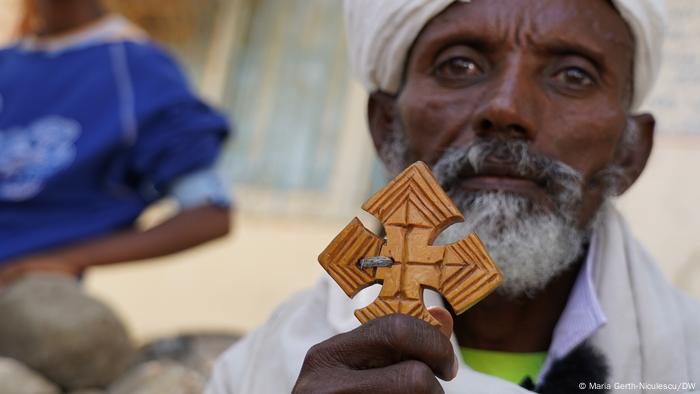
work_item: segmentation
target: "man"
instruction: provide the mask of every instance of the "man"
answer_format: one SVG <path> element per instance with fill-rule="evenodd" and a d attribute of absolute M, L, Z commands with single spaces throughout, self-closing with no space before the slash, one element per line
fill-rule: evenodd
<path fill-rule="evenodd" d="M 605 392 L 615 390 L 637 393 L 677 387 L 658 385 L 700 382 L 700 307 L 670 288 L 608 200 L 628 189 L 643 171 L 653 143 L 654 117 L 637 112 L 658 71 L 664 10 L 659 0 L 473 0 L 469 1 L 351 0 L 345 1 L 352 63 L 370 93 L 368 112 L 370 130 L 378 153 L 393 174 L 417 159 L 431 164 L 440 182 L 464 214 L 466 222 L 448 229 L 436 242 L 454 242 L 474 230 L 481 236 L 506 278 L 501 289 L 459 317 L 440 307 L 430 312 L 445 325 L 443 333 L 416 319 L 394 314 L 358 327 L 351 311 L 369 303 L 377 293 L 367 292 L 348 302 L 336 285 L 325 278 L 315 289 L 296 296 L 277 311 L 271 320 L 223 355 L 210 382 L 209 393 L 356 393 L 523 393 L 531 390 L 543 393 Z M 429 304 L 444 305 L 434 294 L 426 294 Z M 678 390 L 693 390 L 690 383 Z"/>
<path fill-rule="evenodd" d="M 142 31 L 121 17 L 106 14 L 100 0 L 29 0 L 24 24 L 25 34 L 15 45 L 0 51 L 0 204 L 0 287 L 35 271 L 60 272 L 78 276 L 91 266 L 147 259 L 177 252 L 227 234 L 229 229 L 230 205 L 226 188 L 213 171 L 213 166 L 229 128 L 227 121 L 194 94 L 173 59 L 150 41 Z M 166 196 L 176 197 L 181 211 L 163 223 L 147 230 L 137 228 L 135 223 L 140 214 L 155 201 Z"/>

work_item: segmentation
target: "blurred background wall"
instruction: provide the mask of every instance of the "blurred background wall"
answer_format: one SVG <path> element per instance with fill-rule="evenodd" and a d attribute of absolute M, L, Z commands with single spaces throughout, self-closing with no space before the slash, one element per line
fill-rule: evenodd
<path fill-rule="evenodd" d="M 322 272 L 315 257 L 359 210 L 361 203 L 384 182 L 365 125 L 366 95 L 348 74 L 339 0 L 111 0 L 109 5 L 135 20 L 179 56 L 197 89 L 232 116 L 239 130 L 219 168 L 232 182 L 238 208 L 234 232 L 229 238 L 177 256 L 141 264 L 93 269 L 85 279 L 88 290 L 111 303 L 124 317 L 137 339 L 190 331 L 247 331 L 264 321 L 277 304 L 294 292 L 313 285 Z M 700 2 L 693 0 L 670 0 L 671 26 L 664 69 L 648 108 L 659 120 L 656 146 L 648 168 L 636 186 L 617 202 L 636 233 L 662 265 L 662 269 L 669 279 L 700 300 L 700 145 L 700 47 L 695 42 L 700 33 Z M 19 0 L 0 0 L 0 41 L 9 42 L 17 18 Z M 168 210 L 167 202 L 147 215 L 146 221 L 155 220 Z"/>

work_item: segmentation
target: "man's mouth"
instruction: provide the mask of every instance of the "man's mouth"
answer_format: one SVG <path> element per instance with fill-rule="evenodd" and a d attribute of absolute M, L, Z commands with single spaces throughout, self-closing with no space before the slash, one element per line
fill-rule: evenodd
<path fill-rule="evenodd" d="M 533 180 L 526 178 L 484 174 L 461 179 L 459 183 L 461 188 L 465 188 L 479 190 L 510 191 L 515 191 L 527 189 L 530 190 L 541 187 Z"/>
<path fill-rule="evenodd" d="M 493 191 L 508 192 L 527 196 L 533 199 L 540 200 L 544 200 L 548 197 L 546 189 L 546 179 L 539 178 L 533 174 L 525 174 L 518 172 L 513 166 L 507 165 L 487 164 L 475 172 L 469 171 L 461 173 L 455 184 L 455 188 L 468 192 L 480 192 Z"/>
<path fill-rule="evenodd" d="M 473 202 L 484 200 L 477 199 L 485 194 L 509 194 L 520 199 L 518 201 L 537 211 L 556 211 L 567 210 L 572 212 L 579 205 L 582 193 L 582 178 L 579 172 L 564 163 L 544 155 L 532 152 L 526 142 L 516 141 L 483 140 L 477 141 L 468 147 L 446 151 L 434 166 L 435 173 L 445 190 L 454 201 L 467 207 Z"/>

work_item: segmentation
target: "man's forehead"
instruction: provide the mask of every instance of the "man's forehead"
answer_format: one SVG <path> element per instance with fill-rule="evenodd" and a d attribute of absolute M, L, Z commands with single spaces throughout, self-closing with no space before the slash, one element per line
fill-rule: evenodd
<path fill-rule="evenodd" d="M 608 0 L 473 0 L 469 2 L 456 2 L 448 7 L 428 23 L 416 39 L 415 45 L 422 41 L 449 42 L 458 38 L 473 39 L 478 38 L 482 43 L 499 44 L 506 42 L 517 45 L 530 45 L 552 41 L 571 44 L 604 54 L 606 52 L 617 53 L 624 50 L 631 58 L 634 48 L 634 42 L 628 25 Z"/>

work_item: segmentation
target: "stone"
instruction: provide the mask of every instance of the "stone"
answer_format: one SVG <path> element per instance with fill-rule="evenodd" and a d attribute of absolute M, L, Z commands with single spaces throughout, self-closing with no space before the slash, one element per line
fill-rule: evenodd
<path fill-rule="evenodd" d="M 51 383 L 42 376 L 15 360 L 7 358 L 0 358 L 0 393 L 5 394 L 60 394 L 59 388 Z"/>
<path fill-rule="evenodd" d="M 127 370 L 134 357 L 135 351 L 125 327 L 115 313 L 104 303 L 84 293 L 76 279 L 64 275 L 40 273 L 23 278 L 7 288 L 0 295 L 0 355 L 16 359 L 43 375 L 66 391 L 107 387 Z"/>
<path fill-rule="evenodd" d="M 195 371 L 177 363 L 172 361 L 151 361 L 137 366 L 118 381 L 108 390 L 108 394 L 201 394 L 204 390 L 206 383 L 205 377 Z"/>
<path fill-rule="evenodd" d="M 139 358 L 140 362 L 160 360 L 169 360 L 174 361 L 198 372 L 204 376 L 210 376 L 216 359 L 239 339 L 240 335 L 235 334 L 217 333 L 193 333 L 173 337 L 161 338 L 147 344 L 141 348 Z"/>
<path fill-rule="evenodd" d="M 67 394 L 109 394 L 105 391 L 104 391 L 96 389 L 88 389 L 86 390 L 82 390 L 74 391 Z"/>

